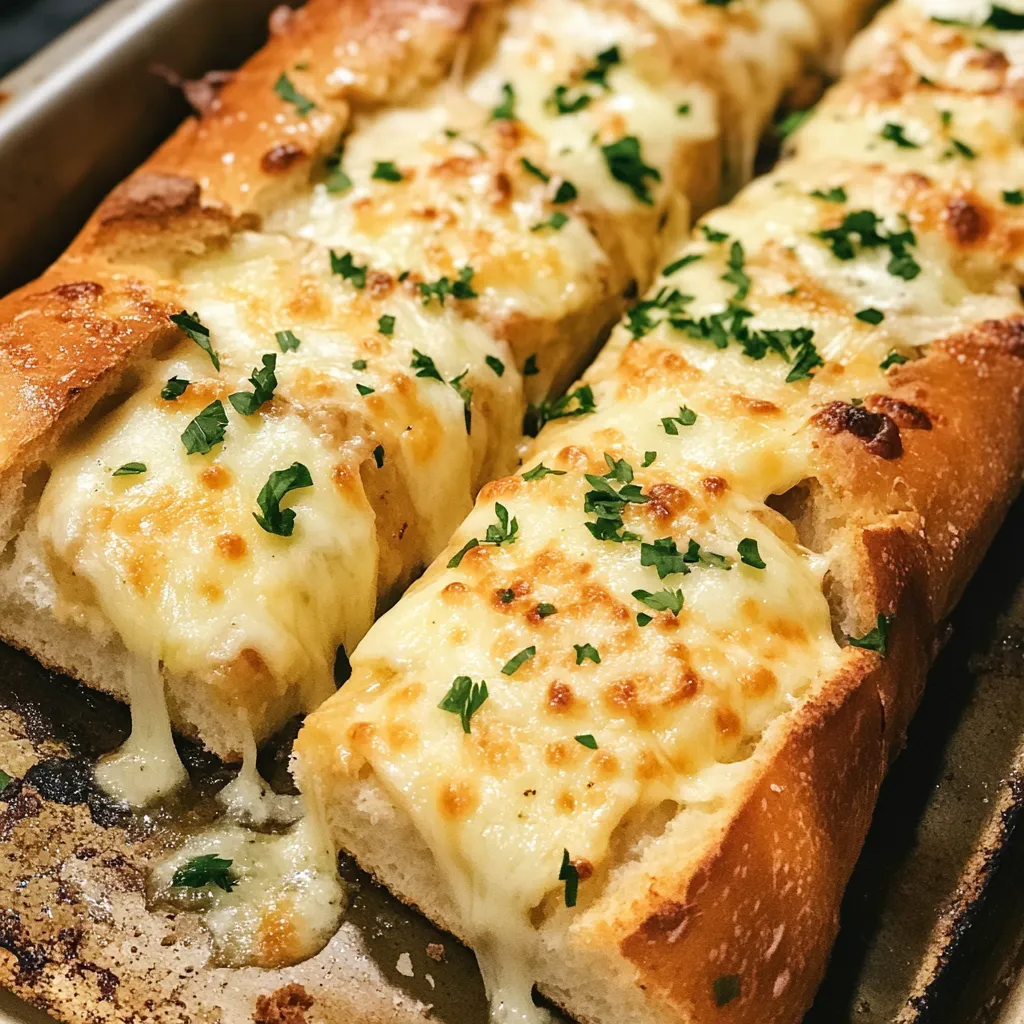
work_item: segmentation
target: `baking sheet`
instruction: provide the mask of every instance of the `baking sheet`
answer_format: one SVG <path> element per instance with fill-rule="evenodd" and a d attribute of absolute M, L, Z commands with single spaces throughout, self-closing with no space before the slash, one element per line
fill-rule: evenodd
<path fill-rule="evenodd" d="M 141 886 L 147 862 L 162 851 L 171 830 L 162 816 L 132 819 L 102 799 L 88 781 L 91 762 L 121 741 L 129 723 L 125 708 L 45 671 L 21 654 L 0 647 L 0 765 L 18 779 L 0 798 L 0 981 L 69 1021 L 270 1022 L 290 999 L 304 1024 L 435 1021 L 480 1024 L 487 1018 L 482 987 L 471 953 L 399 905 L 347 862 L 341 865 L 352 895 L 346 922 L 325 951 L 304 965 L 281 971 L 226 971 L 208 967 L 209 944 L 197 918 L 147 912 Z M 1024 544 L 1024 507 L 1019 503 L 957 611 L 906 748 L 884 786 L 875 823 L 849 889 L 832 965 L 806 1024 L 1018 1024 L 1024 1001 L 1014 988 L 1024 959 L 1024 830 L 1017 828 L 1024 788 Z M 162 137 L 184 110 L 181 100 L 145 70 L 155 58 L 189 74 L 233 64 L 257 45 L 270 3 L 265 0 L 116 0 L 0 85 L 10 97 L 0 108 L 0 288 L 28 275 L 56 253 L 101 196 Z M 210 793 L 228 777 L 220 766 L 191 747 L 184 750 L 200 795 L 190 813 L 202 816 Z M 0 992 L 0 1018 L 31 1024 L 50 1018 Z M 287 736 L 264 756 L 264 766 L 281 783 Z"/>

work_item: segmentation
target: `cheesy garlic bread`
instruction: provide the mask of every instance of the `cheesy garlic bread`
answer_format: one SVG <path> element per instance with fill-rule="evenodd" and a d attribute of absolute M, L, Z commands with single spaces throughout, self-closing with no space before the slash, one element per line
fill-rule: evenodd
<path fill-rule="evenodd" d="M 514 467 L 524 411 L 533 428 L 588 412 L 584 393 L 560 396 L 638 288 L 645 288 L 670 241 L 718 194 L 724 156 L 731 178 L 747 175 L 755 141 L 782 94 L 847 31 L 859 5 L 833 0 L 753 0 L 727 5 L 681 0 L 520 0 L 507 4 L 446 0 L 311 0 L 303 9 L 274 14 L 271 40 L 148 163 L 107 199 L 66 254 L 43 277 L 0 301 L 0 413 L 3 563 L 0 573 L 0 636 L 51 666 L 133 703 L 133 737 L 107 781 L 116 792 L 140 801 L 171 789 L 183 779 L 171 742 L 171 723 L 224 757 L 234 757 L 334 692 L 336 669 L 384 606 L 444 547 L 483 483 Z"/>
<path fill-rule="evenodd" d="M 902 741 L 946 617 L 1018 489 L 1024 462 L 1024 17 L 997 6 L 951 18 L 905 0 L 884 11 L 853 47 L 845 76 L 794 135 L 788 159 L 702 222 L 690 241 L 666 258 L 660 280 L 632 307 L 572 394 L 587 398 L 579 416 L 545 426 L 516 474 L 487 485 L 444 552 L 359 644 L 347 684 L 306 721 L 296 743 L 295 768 L 303 790 L 324 808 L 335 840 L 404 899 L 475 947 L 498 1019 L 534 1020 L 533 988 L 587 1024 L 650 1022 L 796 1024 L 810 1003 L 835 935 L 840 898 L 863 840 L 885 768 Z"/>

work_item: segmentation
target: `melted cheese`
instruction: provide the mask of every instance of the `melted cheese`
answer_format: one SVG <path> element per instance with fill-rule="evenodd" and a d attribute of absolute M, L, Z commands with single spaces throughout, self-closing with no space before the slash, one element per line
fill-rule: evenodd
<path fill-rule="evenodd" d="M 770 499 L 815 474 L 822 408 L 885 396 L 894 377 L 884 366 L 892 349 L 908 358 L 939 338 L 985 319 L 1021 314 L 1021 298 L 1005 284 L 1000 242 L 963 241 L 947 228 L 951 205 L 969 189 L 999 186 L 1016 153 L 925 180 L 906 177 L 918 165 L 867 144 L 884 112 L 850 107 L 840 89 L 800 135 L 798 156 L 707 219 L 712 238 L 701 234 L 677 254 L 694 257 L 649 293 L 650 330 L 638 312 L 618 329 L 586 376 L 596 411 L 551 422 L 524 455 L 524 467 L 558 471 L 536 479 L 509 477 L 483 489 L 473 512 L 426 576 L 368 633 L 352 658 L 353 675 L 347 685 L 308 720 L 296 747 L 301 776 L 327 799 L 333 820 L 359 819 L 359 808 L 331 805 L 332 794 L 370 773 L 427 844 L 447 884 L 464 933 L 477 948 L 497 1019 L 531 1020 L 530 985 L 546 975 L 540 951 L 588 914 L 624 857 L 621 832 L 657 810 L 671 818 L 680 809 L 713 811 L 733 796 L 766 727 L 796 706 L 844 662 L 822 585 L 829 557 L 803 549 L 792 524 L 770 508 Z M 749 355 L 735 336 L 720 346 L 670 321 L 659 301 L 672 288 L 687 297 L 672 314 L 679 321 L 713 317 L 740 302 L 749 331 L 807 329 L 824 365 L 789 383 L 793 352 Z M 618 460 L 629 463 L 612 489 L 630 479 L 647 500 L 622 505 L 623 543 L 596 539 L 588 529 L 587 494 Z M 916 272 L 893 273 L 891 249 L 852 238 L 852 259 L 839 259 L 820 235 L 859 209 L 875 213 L 885 234 L 914 231 L 904 246 Z M 640 546 L 671 539 L 682 553 L 691 540 L 716 557 L 672 567 L 663 580 Z M 465 729 L 458 715 L 440 707 L 460 676 L 489 688 Z M 1015 125 L 1003 110 L 988 115 L 954 95 L 952 125 L 986 126 L 994 138 Z M 559 870 L 566 850 L 580 871 L 580 909 L 563 910 Z M 504 544 L 486 543 L 502 508 L 516 522 L 515 536 Z M 765 568 L 741 563 L 739 545 L 754 540 Z M 869 307 L 883 315 L 874 325 L 854 316 Z M 659 611 L 643 601 L 646 592 L 673 606 Z"/>
<path fill-rule="evenodd" d="M 191 836 L 180 847 L 156 865 L 149 880 L 148 897 L 151 905 L 201 912 L 214 946 L 214 963 L 220 966 L 275 968 L 300 961 L 319 952 L 336 931 L 347 901 L 346 891 L 337 874 L 334 854 L 314 816 L 306 816 L 296 825 L 281 833 L 261 833 L 223 822 Z M 174 874 L 195 857 L 214 855 L 231 862 L 229 870 L 234 883 L 230 892 L 211 884 L 196 888 L 173 886 Z"/>

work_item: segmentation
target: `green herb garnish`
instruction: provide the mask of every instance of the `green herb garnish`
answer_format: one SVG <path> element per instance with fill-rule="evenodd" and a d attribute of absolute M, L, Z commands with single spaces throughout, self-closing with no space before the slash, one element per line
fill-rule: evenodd
<path fill-rule="evenodd" d="M 281 536 L 292 536 L 296 514 L 292 508 L 281 509 L 280 503 L 287 494 L 293 490 L 312 486 L 312 480 L 308 469 L 301 463 L 293 462 L 291 466 L 285 469 L 273 471 L 257 497 L 257 502 L 262 514 L 253 513 L 255 520 L 266 532 Z"/>
<path fill-rule="evenodd" d="M 479 709 L 489 696 L 486 682 L 475 683 L 467 676 L 460 676 L 455 678 L 451 687 L 438 706 L 439 709 L 458 715 L 460 719 L 464 733 L 469 734 L 471 730 L 470 723 L 472 717 Z"/>

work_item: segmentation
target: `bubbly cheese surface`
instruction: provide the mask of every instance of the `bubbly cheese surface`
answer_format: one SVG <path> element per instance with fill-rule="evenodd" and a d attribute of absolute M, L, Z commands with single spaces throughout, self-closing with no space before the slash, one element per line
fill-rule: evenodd
<path fill-rule="evenodd" d="M 891 394 L 901 365 L 927 354 L 928 346 L 986 320 L 1020 316 L 1024 309 L 1005 267 L 1020 254 L 1012 201 L 997 219 L 991 209 L 1018 157 L 1010 146 L 947 168 L 937 152 L 955 130 L 996 141 L 1017 122 L 1002 99 L 985 112 L 967 97 L 914 95 L 907 107 L 953 110 L 949 119 L 930 117 L 927 155 L 876 136 L 889 115 L 872 97 L 839 88 L 794 140 L 796 156 L 705 219 L 691 242 L 667 259 L 663 277 L 629 312 L 567 403 L 546 406 L 547 424 L 525 454 L 521 473 L 488 485 L 443 555 L 397 605 L 372 628 L 353 656 L 351 681 L 308 720 L 296 746 L 302 777 L 315 782 L 334 819 L 357 834 L 363 808 L 332 803 L 332 780 L 343 794 L 370 773 L 432 852 L 469 940 L 478 949 L 498 1019 L 527 1019 L 531 981 L 544 976 L 541 933 L 560 938 L 601 926 L 601 900 L 626 859 L 645 856 L 629 839 L 646 819 L 669 820 L 680 810 L 715 810 L 734 795 L 765 728 L 797 706 L 852 656 L 848 642 L 885 653 L 884 614 L 875 637 L 843 637 L 825 598 L 830 551 L 805 548 L 795 525 L 776 510 L 780 498 L 814 480 L 822 436 L 847 431 L 880 460 L 897 460 L 914 432 L 932 429 L 929 412 Z M 578 907 L 568 893 L 578 876 Z"/>

